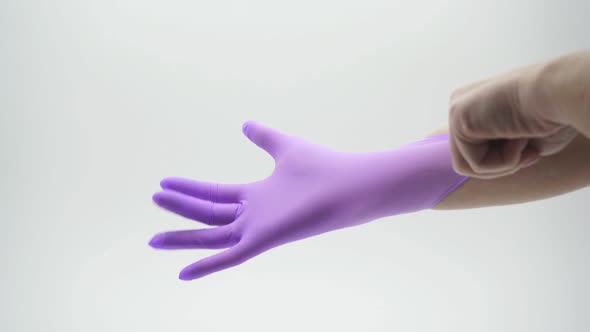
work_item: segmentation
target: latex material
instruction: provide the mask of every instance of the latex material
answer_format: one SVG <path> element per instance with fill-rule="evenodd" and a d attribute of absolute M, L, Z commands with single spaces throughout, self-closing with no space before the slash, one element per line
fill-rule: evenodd
<path fill-rule="evenodd" d="M 159 233 L 151 239 L 150 246 L 161 249 L 227 249 L 190 265 L 182 270 L 179 277 L 184 280 L 195 279 L 242 263 L 257 255 L 274 247 L 330 231 L 361 224 L 383 217 L 418 211 L 431 208 L 467 178 L 453 172 L 447 134 L 437 135 L 388 151 L 361 153 L 340 152 L 310 143 L 300 138 L 279 132 L 255 122 L 244 123 L 243 132 L 250 140 L 270 154 L 275 159 L 275 169 L 268 178 L 250 184 L 220 184 L 180 178 L 165 178 L 161 183 L 162 191 L 154 194 L 153 200 L 160 207 L 180 215 L 215 227 L 203 229 Z"/>

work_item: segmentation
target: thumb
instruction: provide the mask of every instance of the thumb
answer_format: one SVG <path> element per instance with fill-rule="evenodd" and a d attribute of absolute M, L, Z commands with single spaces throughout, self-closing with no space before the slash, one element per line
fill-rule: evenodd
<path fill-rule="evenodd" d="M 287 144 L 289 136 L 285 134 L 263 125 L 254 121 L 248 121 L 243 124 L 242 129 L 244 134 L 248 139 L 271 155 L 276 160 Z"/>

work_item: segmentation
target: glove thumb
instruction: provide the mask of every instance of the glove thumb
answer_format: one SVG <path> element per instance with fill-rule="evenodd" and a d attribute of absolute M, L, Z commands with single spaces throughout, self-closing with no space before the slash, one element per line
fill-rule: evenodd
<path fill-rule="evenodd" d="M 259 147 L 267 152 L 276 160 L 287 144 L 289 136 L 254 121 L 246 121 L 242 127 L 242 131 L 247 138 Z"/>

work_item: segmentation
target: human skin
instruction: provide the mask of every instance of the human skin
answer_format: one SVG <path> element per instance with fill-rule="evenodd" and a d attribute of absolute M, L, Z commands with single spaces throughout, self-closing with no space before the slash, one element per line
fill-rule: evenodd
<path fill-rule="evenodd" d="M 491 179 L 516 173 L 522 168 L 531 165 L 546 157 L 559 153 L 579 135 L 590 137 L 590 51 L 583 51 L 566 55 L 541 63 L 531 65 L 503 74 L 470 84 L 455 91 L 450 98 L 449 117 L 449 127 L 450 141 L 454 169 L 459 173 L 470 177 Z"/>
<path fill-rule="evenodd" d="M 531 65 L 517 70 L 468 85 L 455 91 L 451 97 L 449 117 L 449 129 L 437 130 L 439 134 L 449 131 L 453 165 L 456 172 L 472 177 L 467 182 L 440 202 L 434 209 L 461 209 L 520 203 L 552 197 L 579 189 L 590 185 L 590 51 L 583 51 L 559 57 L 543 63 Z"/>
<path fill-rule="evenodd" d="M 443 210 L 475 208 L 523 203 L 553 197 L 580 189 L 590 185 L 590 140 L 579 134 L 570 144 L 558 153 L 542 158 L 534 165 L 524 168 L 513 174 L 497 178 L 489 179 L 470 178 L 461 186 L 438 203 L 433 209 Z"/>

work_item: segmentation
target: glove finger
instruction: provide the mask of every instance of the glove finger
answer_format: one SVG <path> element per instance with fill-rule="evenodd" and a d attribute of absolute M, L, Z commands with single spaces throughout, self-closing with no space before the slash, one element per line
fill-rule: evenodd
<path fill-rule="evenodd" d="M 253 256 L 249 247 L 245 243 L 247 242 L 239 242 L 238 244 L 222 252 L 196 262 L 184 268 L 179 275 L 179 279 L 184 280 L 191 280 L 203 277 L 212 273 L 216 272 L 236 266 L 244 262 Z"/>
<path fill-rule="evenodd" d="M 243 133 L 255 144 L 267 152 L 276 160 L 289 142 L 289 136 L 271 128 L 253 121 L 248 121 L 243 124 L 242 129 Z"/>
<path fill-rule="evenodd" d="M 169 177 L 162 180 L 160 184 L 162 188 L 172 190 L 191 196 L 212 202 L 223 203 L 236 203 L 240 201 L 243 188 L 243 185 L 235 184 L 228 184 L 214 183 L 176 177 Z"/>
<path fill-rule="evenodd" d="M 218 249 L 227 248 L 237 243 L 237 239 L 233 235 L 231 227 L 227 226 L 222 226 L 208 229 L 188 230 L 167 232 L 156 234 L 149 243 L 150 246 L 160 249 Z"/>
<path fill-rule="evenodd" d="M 224 225 L 233 222 L 237 216 L 238 211 L 241 204 L 231 203 L 222 204 L 206 201 L 173 191 L 166 190 L 154 194 L 153 201 L 159 206 L 167 210 L 190 219 L 210 225 Z"/>

